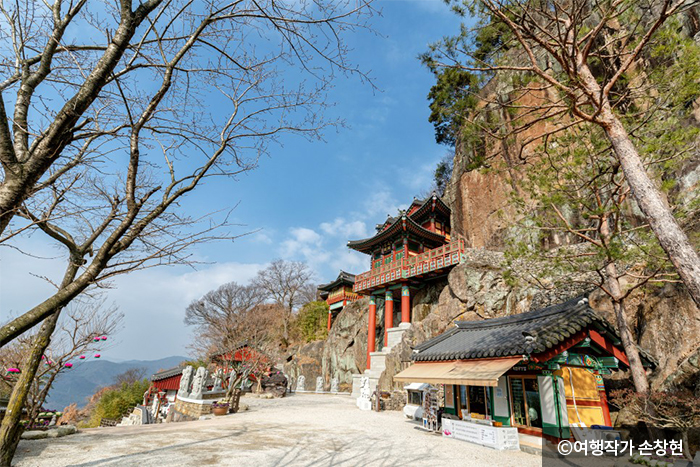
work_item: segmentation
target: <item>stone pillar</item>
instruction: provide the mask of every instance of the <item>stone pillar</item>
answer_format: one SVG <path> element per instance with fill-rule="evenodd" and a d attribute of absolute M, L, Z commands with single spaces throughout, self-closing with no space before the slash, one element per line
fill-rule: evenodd
<path fill-rule="evenodd" d="M 329 332 L 331 328 L 332 312 L 329 308 L 327 324 L 327 329 Z"/>
<path fill-rule="evenodd" d="M 385 333 L 384 344 L 386 347 L 388 340 L 388 330 L 393 327 L 393 304 L 394 306 L 392 290 L 387 290 L 385 296 L 385 309 L 384 313 L 385 315 Z"/>
<path fill-rule="evenodd" d="M 410 290 L 407 284 L 402 284 L 401 305 L 401 323 L 410 323 L 410 316 L 411 312 L 410 301 Z"/>
<path fill-rule="evenodd" d="M 376 299 L 374 295 L 370 295 L 369 313 L 368 332 L 367 355 L 367 369 L 370 369 L 370 353 L 375 352 L 376 321 Z"/>

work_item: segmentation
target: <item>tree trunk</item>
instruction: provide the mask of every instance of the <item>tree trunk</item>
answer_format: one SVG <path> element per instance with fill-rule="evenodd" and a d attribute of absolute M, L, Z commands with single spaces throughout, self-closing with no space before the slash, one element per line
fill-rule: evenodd
<path fill-rule="evenodd" d="M 666 252 L 696 304 L 700 307 L 700 258 L 690 243 L 688 238 L 678 224 L 671 211 L 649 177 L 637 152 L 621 122 L 609 111 L 610 124 L 604 127 L 607 137 L 611 142 L 631 190 L 638 205 L 646 217 L 661 246 Z"/>
<path fill-rule="evenodd" d="M 600 108 L 600 115 L 596 123 L 602 127 L 611 143 L 636 203 L 642 211 L 652 230 L 686 286 L 695 303 L 700 307 L 700 258 L 692 246 L 687 236 L 679 226 L 670 208 L 665 202 L 660 192 L 651 180 L 637 151 L 621 121 L 615 115 L 607 98 L 603 94 L 599 85 L 587 65 L 579 63 L 582 84 L 592 96 L 600 96 L 600 102 L 590 102 L 595 106 Z"/>
<path fill-rule="evenodd" d="M 12 391 L 5 415 L 0 426 L 0 467 L 10 467 L 23 430 L 20 420 L 27 401 L 27 396 L 32 385 L 39 365 L 45 352 L 49 345 L 51 336 L 55 328 L 61 310 L 57 310 L 54 314 L 45 320 L 38 334 L 35 338 L 30 352 L 25 358 L 22 365 L 22 372 L 19 379 L 15 384 Z"/>
<path fill-rule="evenodd" d="M 613 306 L 615 312 L 618 331 L 620 333 L 622 344 L 630 364 L 630 370 L 635 389 L 638 393 L 647 394 L 649 389 L 649 385 L 645 369 L 642 364 L 638 349 L 626 320 L 623 296 L 618 279 L 617 272 L 615 264 L 611 262 L 606 267 L 607 283 L 609 291 L 612 294 Z"/>

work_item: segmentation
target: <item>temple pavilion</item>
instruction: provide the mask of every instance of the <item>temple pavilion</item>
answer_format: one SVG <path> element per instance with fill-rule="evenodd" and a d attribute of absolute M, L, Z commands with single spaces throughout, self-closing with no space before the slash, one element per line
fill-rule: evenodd
<path fill-rule="evenodd" d="M 376 226 L 376 234 L 369 238 L 348 242 L 348 247 L 370 256 L 370 270 L 356 276 L 353 291 L 360 294 L 369 296 L 369 315 L 367 361 L 367 369 L 383 370 L 384 356 L 390 347 L 400 341 L 401 335 L 411 324 L 411 296 L 428 281 L 446 273 L 464 258 L 464 240 L 452 240 L 450 234 L 450 209 L 440 197 L 434 194 L 423 200 L 415 199 L 408 208 L 395 217 L 389 216 L 385 222 Z M 377 299 L 384 300 L 384 336 L 377 336 Z M 384 352 L 375 352 L 378 338 Z M 400 307 L 395 307 L 394 302 L 400 300 Z"/>
<path fill-rule="evenodd" d="M 341 270 L 337 278 L 333 281 L 327 284 L 323 284 L 318 287 L 320 298 L 325 301 L 329 305 L 329 309 L 327 325 L 327 329 L 330 330 L 333 320 L 348 303 L 363 298 L 352 290 L 355 283 L 355 275 L 346 272 Z"/>

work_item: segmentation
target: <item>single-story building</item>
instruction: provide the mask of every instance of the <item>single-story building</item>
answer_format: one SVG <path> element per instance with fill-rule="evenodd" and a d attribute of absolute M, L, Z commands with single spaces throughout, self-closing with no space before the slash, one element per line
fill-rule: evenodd
<path fill-rule="evenodd" d="M 401 382 L 418 382 L 444 386 L 443 412 L 464 420 L 506 427 L 517 427 L 518 432 L 554 439 L 570 438 L 570 426 L 612 425 L 602 376 L 630 365 L 616 330 L 590 307 L 586 298 L 576 298 L 560 304 L 535 311 L 493 319 L 457 322 L 455 327 L 415 348 L 412 365 L 395 376 L 394 380 Z M 654 367 L 657 363 L 648 353 L 639 349 L 644 367 Z"/>
<path fill-rule="evenodd" d="M 153 374 L 151 378 L 152 386 L 156 388 L 161 392 L 164 392 L 168 402 L 172 403 L 175 402 L 181 379 L 183 370 L 180 366 L 166 370 L 163 370 Z"/>

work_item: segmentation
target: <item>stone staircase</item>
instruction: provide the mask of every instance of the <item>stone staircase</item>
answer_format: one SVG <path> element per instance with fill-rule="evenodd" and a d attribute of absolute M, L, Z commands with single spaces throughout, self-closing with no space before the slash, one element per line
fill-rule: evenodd
<path fill-rule="evenodd" d="M 401 342 L 402 337 L 405 331 L 410 328 L 410 323 L 401 323 L 398 327 L 392 328 L 388 330 L 387 345 L 381 351 L 370 353 L 370 368 L 365 370 L 363 374 L 359 374 L 353 375 L 352 393 L 351 397 L 356 398 L 360 397 L 361 378 L 365 377 L 369 377 L 370 390 L 372 393 L 376 390 L 380 376 L 382 375 L 386 368 L 386 357 L 391 351 L 393 346 Z"/>

